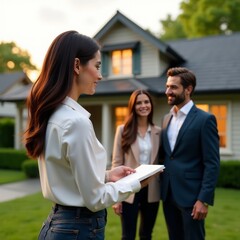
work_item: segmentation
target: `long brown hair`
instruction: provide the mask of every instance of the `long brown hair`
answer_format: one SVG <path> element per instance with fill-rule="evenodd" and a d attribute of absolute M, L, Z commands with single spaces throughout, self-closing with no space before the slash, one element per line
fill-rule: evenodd
<path fill-rule="evenodd" d="M 35 82 L 27 99 L 28 117 L 28 123 L 26 132 L 24 134 L 24 143 L 26 147 L 28 155 L 33 158 L 36 158 L 43 153 L 44 147 L 47 124 L 51 115 L 69 93 L 73 84 L 73 71 L 75 58 L 79 58 L 82 65 L 86 65 L 89 60 L 93 58 L 99 49 L 99 45 L 92 39 L 75 31 L 67 31 L 56 37 L 50 46 L 47 52 L 43 63 L 42 70 L 36 82 Z"/>
<path fill-rule="evenodd" d="M 121 144 L 123 151 L 123 152 L 127 152 L 132 144 L 133 144 L 136 139 L 137 135 L 138 127 L 137 118 L 137 114 L 135 110 L 136 100 L 138 96 L 138 95 L 143 94 L 147 95 L 150 101 L 151 105 L 151 111 L 149 115 L 148 116 L 148 122 L 150 125 L 154 125 L 153 120 L 153 111 L 154 111 L 153 107 L 153 103 L 152 99 L 150 95 L 146 90 L 138 89 L 139 90 L 135 90 L 131 95 L 128 104 L 128 115 L 124 125 L 122 136 L 122 140 Z"/>

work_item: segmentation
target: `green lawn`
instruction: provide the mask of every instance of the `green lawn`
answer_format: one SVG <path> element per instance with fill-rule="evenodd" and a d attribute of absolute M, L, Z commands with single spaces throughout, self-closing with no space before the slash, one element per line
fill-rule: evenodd
<path fill-rule="evenodd" d="M 12 170 L 0 169 L 0 184 L 3 184 L 13 182 L 19 181 L 23 180 L 27 178 L 24 173 L 23 171 L 19 171 L 15 170 L 17 171 Z"/>
<path fill-rule="evenodd" d="M 43 221 L 46 217 L 51 207 L 51 203 L 42 197 L 41 192 L 30 196 L 6 202 L 0 203 L 0 239 L 9 240 L 36 240 Z M 240 209 L 240 190 L 220 189 L 220 188 L 216 190 L 215 206 L 210 208 L 208 217 L 206 223 L 206 230 L 207 236 L 206 240 L 235 240 L 240 239 L 239 217 Z M 108 210 L 108 221 L 106 229 L 106 240 L 120 240 L 120 222 L 119 217 L 114 214 L 110 207 Z M 167 240 L 166 226 L 164 222 L 161 207 L 160 209 L 153 235 L 153 240 Z"/>

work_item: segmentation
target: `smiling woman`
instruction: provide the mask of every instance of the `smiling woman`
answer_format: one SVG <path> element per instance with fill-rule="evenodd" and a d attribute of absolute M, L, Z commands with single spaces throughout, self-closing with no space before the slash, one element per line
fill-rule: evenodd
<path fill-rule="evenodd" d="M 136 168 L 142 164 L 156 164 L 158 160 L 157 156 L 160 138 L 160 127 L 153 124 L 153 102 L 151 96 L 146 90 L 138 89 L 131 94 L 128 104 L 128 113 L 124 124 L 118 126 L 115 135 L 112 160 L 112 167 L 113 169 L 119 166 L 124 165 L 129 167 Z M 137 230 L 137 220 L 139 215 L 140 217 L 139 239 L 151 239 L 152 233 L 158 212 L 160 197 L 160 186 L 158 176 L 154 176 L 152 180 L 146 188 L 141 189 L 141 191 L 132 195 L 121 203 L 118 203 L 113 206 L 114 212 L 121 217 L 122 231 L 122 239 L 135 239 Z"/>

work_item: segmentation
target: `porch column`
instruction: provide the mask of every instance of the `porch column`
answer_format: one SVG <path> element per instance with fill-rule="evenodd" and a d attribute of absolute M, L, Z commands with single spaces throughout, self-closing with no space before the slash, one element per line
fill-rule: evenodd
<path fill-rule="evenodd" d="M 17 149 L 21 149 L 22 144 L 21 144 L 23 129 L 23 106 L 20 104 L 16 104 L 16 110 L 15 127 L 15 132 L 14 136 L 15 134 L 14 141 L 14 148 Z"/>
<path fill-rule="evenodd" d="M 112 151 L 110 142 L 111 138 L 111 131 L 112 127 L 111 114 L 111 108 L 109 104 L 103 104 L 102 107 L 102 143 L 105 148 L 107 152 L 108 164 L 110 163 L 111 159 L 111 157 Z"/>

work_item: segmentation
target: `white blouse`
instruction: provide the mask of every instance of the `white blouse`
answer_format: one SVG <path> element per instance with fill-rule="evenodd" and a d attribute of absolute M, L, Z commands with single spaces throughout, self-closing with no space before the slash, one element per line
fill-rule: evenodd
<path fill-rule="evenodd" d="M 90 114 L 75 101 L 67 96 L 64 101 L 52 115 L 48 122 L 45 141 L 45 147 L 44 154 L 38 159 L 42 191 L 44 197 L 58 204 L 69 206 L 80 206 L 89 208 L 92 211 L 98 211 L 108 207 L 127 198 L 131 193 L 140 191 L 140 181 L 134 181 L 127 184 L 123 183 L 113 182 L 104 183 L 107 160 L 106 151 L 96 137 L 92 124 L 89 118 Z"/>
<path fill-rule="evenodd" d="M 152 149 L 151 138 L 151 128 L 149 125 L 148 128 L 144 136 L 141 136 L 141 135 L 138 131 L 137 138 L 138 143 L 139 147 L 139 163 L 142 164 L 150 164 L 151 154 Z"/>

